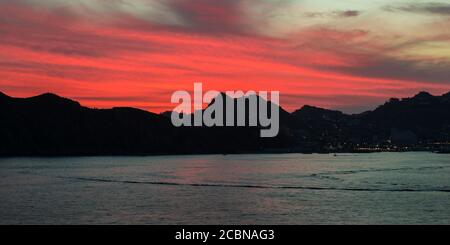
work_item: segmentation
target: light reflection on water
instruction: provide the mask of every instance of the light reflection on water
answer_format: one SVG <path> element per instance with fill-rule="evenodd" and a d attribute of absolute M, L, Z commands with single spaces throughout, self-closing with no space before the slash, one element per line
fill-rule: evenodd
<path fill-rule="evenodd" d="M 5 224 L 225 224 L 443 224 L 450 224 L 450 156 L 428 153 L 377 153 L 373 154 L 342 154 L 335 157 L 331 154 L 217 155 L 134 157 L 79 157 L 57 158 L 0 158 L 0 223 Z"/>

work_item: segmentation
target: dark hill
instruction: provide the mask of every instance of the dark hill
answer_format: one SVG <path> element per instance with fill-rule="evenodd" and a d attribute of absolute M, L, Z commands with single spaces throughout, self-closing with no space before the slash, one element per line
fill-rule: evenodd
<path fill-rule="evenodd" d="M 172 136 L 166 133 L 170 133 L 171 124 L 168 120 L 152 113 L 132 108 L 92 109 L 83 107 L 77 102 L 51 94 L 45 94 L 34 97 L 22 99 L 10 98 L 0 102 L 0 127 L 1 143 L 0 154 L 15 155 L 49 155 L 134 154 L 161 153 L 170 151 Z"/>
<path fill-rule="evenodd" d="M 393 130 L 409 132 L 415 135 L 419 141 L 444 141 L 449 139 L 450 125 L 450 102 L 445 96 L 434 96 L 426 92 L 422 92 L 411 98 L 400 99 L 392 99 L 371 112 L 359 117 L 373 134 L 382 135 L 389 135 Z"/>
<path fill-rule="evenodd" d="M 269 139 L 261 139 L 259 129 L 252 127 L 185 127 L 177 128 L 172 125 L 169 117 L 141 110 L 133 108 L 118 107 L 110 109 L 93 109 L 81 106 L 78 102 L 49 93 L 29 98 L 14 98 L 3 95 L 0 100 L 0 155 L 140 155 L 163 154 L 216 153 L 252 152 L 271 147 L 288 146 L 280 141 L 280 137 Z"/>
<path fill-rule="evenodd" d="M 280 107 L 280 134 L 274 138 L 260 138 L 260 127 L 174 127 L 170 121 L 170 113 L 157 114 L 133 108 L 94 109 L 81 106 L 78 102 L 49 93 L 29 98 L 12 98 L 0 92 L 0 155 L 137 155 L 207 153 L 277 152 L 311 152 L 354 151 L 362 147 L 383 147 L 387 149 L 404 146 L 429 149 L 437 146 L 441 147 L 450 141 L 450 93 L 439 96 L 434 96 L 426 92 L 422 92 L 410 98 L 400 99 L 391 99 L 374 110 L 354 115 L 348 115 L 341 112 L 309 106 L 305 106 L 290 114 Z M 230 100 L 235 103 L 236 99 L 224 97 L 224 101 Z M 247 120 L 249 103 L 245 103 Z M 270 106 L 279 106 L 270 102 Z"/>

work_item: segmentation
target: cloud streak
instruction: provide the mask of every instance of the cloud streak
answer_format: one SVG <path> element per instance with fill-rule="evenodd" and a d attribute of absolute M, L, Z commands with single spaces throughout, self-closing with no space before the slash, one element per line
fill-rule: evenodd
<path fill-rule="evenodd" d="M 384 7 L 385 10 L 393 12 L 397 11 L 401 11 L 414 13 L 427 14 L 434 14 L 439 15 L 450 16 L 450 4 L 448 3 L 433 2 L 429 2 L 427 3 L 413 3 L 401 5 L 389 5 Z"/>
<path fill-rule="evenodd" d="M 315 18 L 347 18 L 356 17 L 362 14 L 361 11 L 355 10 L 335 10 L 337 11 L 327 12 L 306 12 L 305 15 L 306 17 Z"/>

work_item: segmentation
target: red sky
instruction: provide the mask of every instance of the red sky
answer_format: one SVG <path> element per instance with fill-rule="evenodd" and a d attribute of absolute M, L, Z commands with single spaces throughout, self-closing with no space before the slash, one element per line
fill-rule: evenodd
<path fill-rule="evenodd" d="M 202 82 L 205 90 L 280 90 L 281 105 L 290 112 L 306 104 L 354 112 L 370 109 L 391 97 L 407 97 L 424 90 L 438 95 L 450 91 L 450 3 L 435 1 L 408 2 L 392 0 L 363 1 L 301 0 L 231 0 L 225 1 L 203 0 L 80 0 L 76 1 L 50 0 L 0 0 L 0 91 L 12 96 L 23 97 L 49 92 L 80 101 L 83 105 L 94 107 L 130 106 L 158 112 L 172 109 L 176 105 L 170 104 L 170 95 L 177 90 L 193 90 L 193 82 Z"/>

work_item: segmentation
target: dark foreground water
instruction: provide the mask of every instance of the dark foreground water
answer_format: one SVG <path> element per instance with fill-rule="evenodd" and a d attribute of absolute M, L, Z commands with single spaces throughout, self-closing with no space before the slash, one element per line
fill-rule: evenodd
<path fill-rule="evenodd" d="M 225 155 L 138 157 L 80 157 L 58 158 L 0 158 L 0 224 L 7 224 L 450 224 L 450 156 L 428 153 L 375 153 L 371 154 L 310 155 L 294 154 L 260 155 Z"/>

